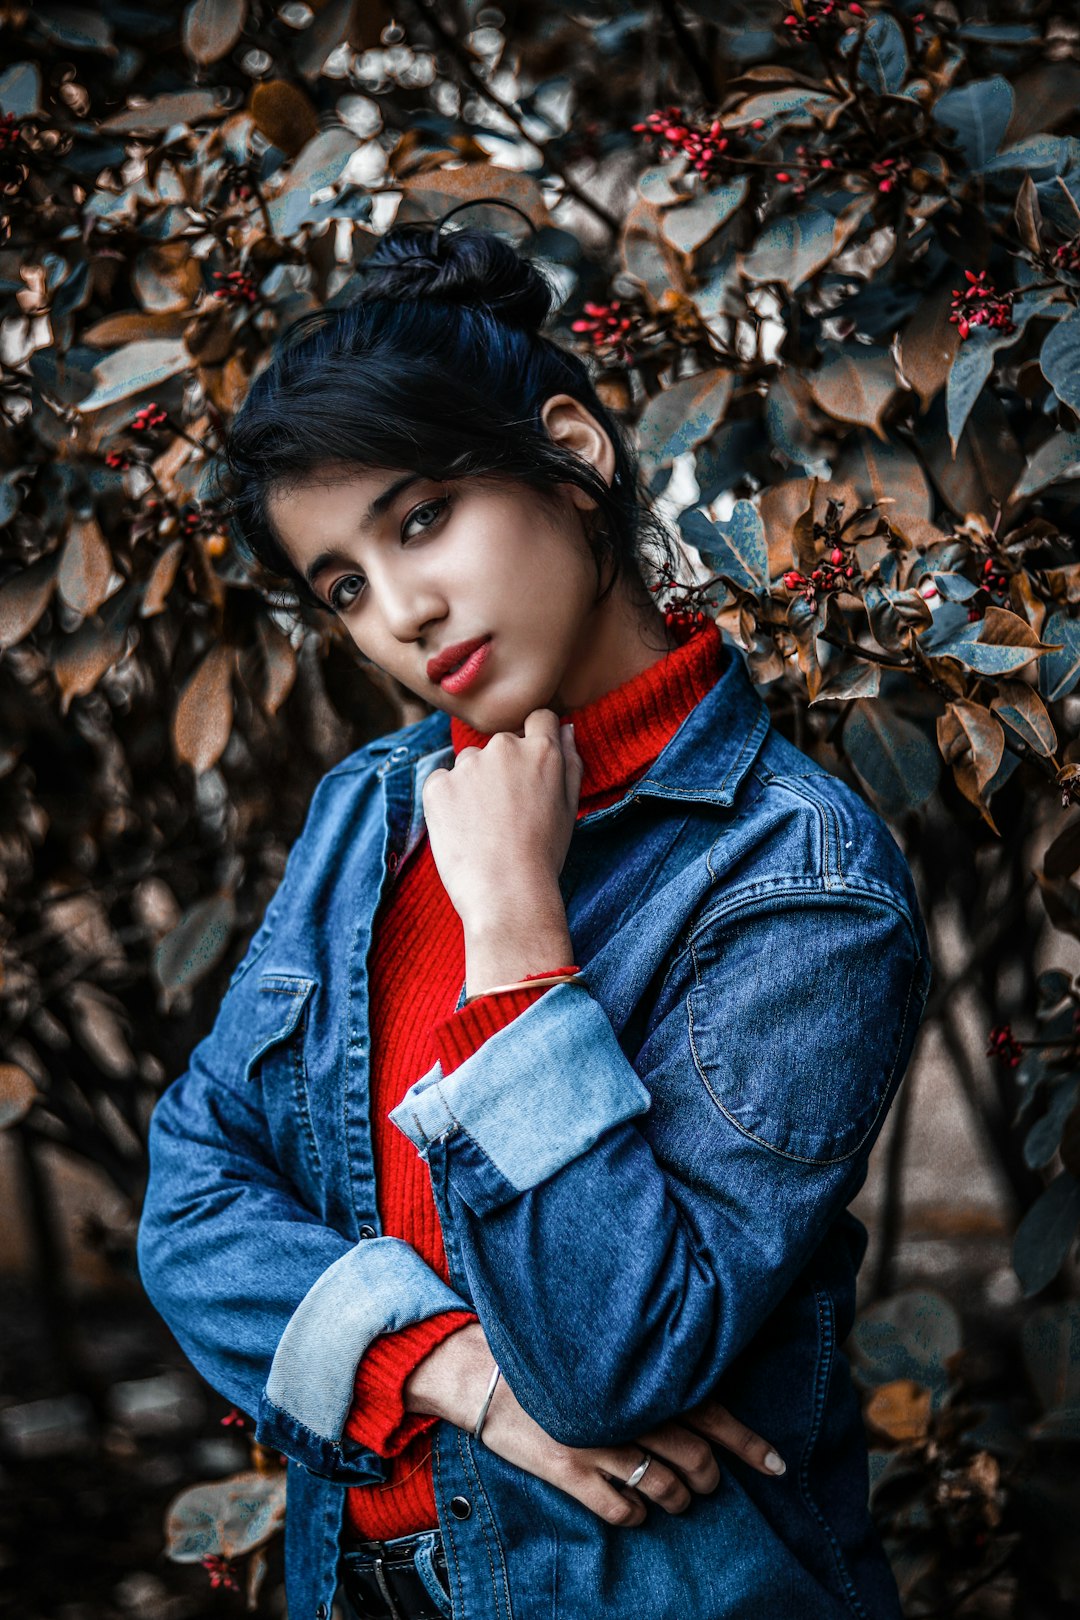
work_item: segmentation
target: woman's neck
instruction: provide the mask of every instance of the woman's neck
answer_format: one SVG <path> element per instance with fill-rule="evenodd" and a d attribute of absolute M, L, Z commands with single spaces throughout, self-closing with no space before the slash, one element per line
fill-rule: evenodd
<path fill-rule="evenodd" d="M 677 644 L 662 615 L 651 600 L 643 604 L 624 577 L 620 579 L 583 628 L 577 648 L 548 706 L 560 713 L 582 708 L 650 667 Z"/>

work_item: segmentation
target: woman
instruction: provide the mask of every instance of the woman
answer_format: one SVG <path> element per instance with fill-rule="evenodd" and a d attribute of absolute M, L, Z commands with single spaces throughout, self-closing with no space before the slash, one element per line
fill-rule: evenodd
<path fill-rule="evenodd" d="M 631 450 L 576 359 L 540 334 L 553 297 L 541 274 L 495 234 L 399 226 L 377 245 L 361 302 L 302 325 L 253 385 L 229 442 L 237 539 L 341 621 L 362 655 L 432 707 L 432 714 L 360 750 L 323 778 L 282 880 L 206 1038 L 156 1108 L 138 1259 L 149 1295 L 194 1363 L 288 1460 L 287 1585 L 291 1620 L 328 1620 L 340 1580 L 355 1614 L 507 1620 L 559 1615 L 711 1620 L 788 1611 L 801 1617 L 898 1617 L 897 1591 L 868 1514 L 866 1443 L 844 1353 L 866 1232 L 846 1210 L 909 1058 L 930 980 L 926 941 L 908 869 L 888 830 L 859 797 L 777 734 L 736 650 L 710 622 L 664 617 L 645 584 L 648 548 L 660 542 Z"/>

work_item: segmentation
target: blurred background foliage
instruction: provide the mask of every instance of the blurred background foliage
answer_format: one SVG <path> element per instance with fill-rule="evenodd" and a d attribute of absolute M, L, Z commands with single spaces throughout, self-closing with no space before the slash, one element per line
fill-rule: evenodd
<path fill-rule="evenodd" d="M 353 747 L 423 711 L 409 696 L 358 664 L 339 630 L 243 570 L 206 489 L 223 429 L 275 340 L 299 314 L 356 296 L 361 264 L 389 223 L 444 215 L 504 232 L 545 265 L 561 292 L 552 334 L 590 356 L 603 399 L 636 431 L 648 480 L 685 544 L 683 577 L 659 582 L 669 607 L 713 613 L 741 647 L 781 730 L 876 804 L 914 866 L 939 969 L 928 1016 L 1002 1189 L 1020 1295 L 1000 1355 L 974 1351 L 954 1302 L 895 1284 L 911 1087 L 902 1088 L 888 1142 L 876 1255 L 851 1349 L 873 1443 L 874 1501 L 910 1616 L 1076 1614 L 1080 1332 L 1075 1246 L 1080 1219 L 1080 819 L 1080 556 L 1080 23 L 1068 2 L 648 0 L 646 4 L 319 0 L 103 0 L 92 8 L 42 1 L 0 5 L 0 877 L 0 1122 L 9 1130 L 32 1247 L 34 1323 L 11 1334 L 4 1374 L 49 1401 L 4 1393 L 0 1439 L 54 1551 L 22 1571 L 14 1614 L 187 1617 L 212 1607 L 284 1612 L 275 1556 L 283 1490 L 276 1460 L 213 1428 L 148 1479 L 152 1499 L 193 1469 L 214 1477 L 171 1497 L 167 1547 L 192 1581 L 141 1575 L 161 1526 L 141 1518 L 130 1466 L 138 1423 L 77 1330 L 49 1151 L 85 1158 L 116 1189 L 118 1217 L 90 1235 L 130 1287 L 148 1113 L 203 1031 L 275 885 L 317 779 Z M 51 1424 L 82 1439 L 67 1497 L 38 1438 Z M 54 1550 L 82 1514 L 99 1577 Z M 29 1534 L 16 1502 L 0 1521 L 8 1546 Z"/>

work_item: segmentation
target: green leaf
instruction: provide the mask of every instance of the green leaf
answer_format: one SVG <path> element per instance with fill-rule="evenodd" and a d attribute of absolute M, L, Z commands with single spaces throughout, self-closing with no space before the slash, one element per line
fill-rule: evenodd
<path fill-rule="evenodd" d="M 858 61 L 858 78 L 880 94 L 896 94 L 901 91 L 908 69 L 908 56 L 902 30 L 894 17 L 880 13 L 864 33 Z M 841 37 L 840 48 L 844 54 L 850 54 L 859 41 L 859 33 L 854 31 Z"/>
<path fill-rule="evenodd" d="M 727 521 L 710 521 L 698 512 L 684 514 L 679 523 L 687 537 L 717 573 L 748 591 L 758 593 L 764 589 L 768 581 L 768 558 L 763 524 L 757 508 L 749 500 L 738 500 L 730 517 Z M 688 527 L 684 527 L 684 519 L 693 520 Z"/>
<path fill-rule="evenodd" d="M 755 283 L 778 282 L 792 292 L 824 267 L 843 247 L 858 227 L 873 198 L 859 198 L 844 215 L 836 216 L 823 209 L 807 208 L 798 213 L 774 218 L 759 235 L 751 253 L 739 256 L 739 267 L 743 275 Z"/>
<path fill-rule="evenodd" d="M 850 665 L 844 665 L 834 670 L 831 666 L 825 682 L 811 702 L 816 703 L 827 701 L 850 701 L 876 698 L 879 693 L 882 670 L 880 665 L 855 659 Z"/>
<path fill-rule="evenodd" d="M 284 1470 L 265 1473 L 249 1470 L 222 1480 L 199 1484 L 181 1492 L 168 1506 L 165 1525 L 167 1557 L 178 1563 L 195 1563 L 210 1555 L 233 1559 L 258 1548 L 280 1529 L 285 1517 L 286 1475 Z"/>
<path fill-rule="evenodd" d="M 1058 611 L 1048 617 L 1043 629 L 1043 638 L 1047 643 L 1062 643 L 1060 650 L 1047 653 L 1040 661 L 1038 672 L 1040 694 L 1047 701 L 1055 701 L 1071 693 L 1080 680 L 1080 619 L 1071 619 L 1066 612 Z"/>
<path fill-rule="evenodd" d="M 902 1378 L 911 1379 L 940 1399 L 949 1385 L 948 1362 L 962 1347 L 962 1332 L 959 1314 L 947 1298 L 934 1292 L 910 1290 L 876 1303 L 859 1314 L 851 1336 L 861 1372 L 872 1384 L 890 1383 Z"/>
<path fill-rule="evenodd" d="M 951 572 L 932 572 L 930 576 L 932 581 L 942 598 L 947 601 L 958 602 L 967 601 L 978 592 L 979 587 L 962 574 Z"/>
<path fill-rule="evenodd" d="M 662 216 L 660 228 L 662 236 L 682 253 L 693 253 L 714 235 L 717 230 L 729 220 L 742 204 L 746 196 L 749 183 L 744 175 L 729 184 L 715 189 L 689 203 L 666 209 Z"/>
<path fill-rule="evenodd" d="M 708 437 L 725 414 L 733 386 L 732 372 L 722 368 L 715 368 L 680 380 L 649 400 L 638 423 L 637 435 L 640 452 L 647 476 L 664 466 Z"/>
<path fill-rule="evenodd" d="M 1048 332 L 1040 351 L 1040 365 L 1044 375 L 1058 397 L 1073 410 L 1080 412 L 1080 308 L 1074 308 L 1066 318 L 1060 321 Z"/>
<path fill-rule="evenodd" d="M 95 385 L 91 392 L 78 402 L 77 408 L 84 413 L 95 411 L 154 387 L 187 369 L 192 363 L 192 357 L 182 339 L 147 339 L 128 344 L 101 360 L 93 369 Z"/>
<path fill-rule="evenodd" d="M 232 895 L 222 892 L 199 902 L 187 910 L 176 927 L 163 937 L 155 951 L 152 966 L 153 977 L 163 992 L 167 1009 L 178 995 L 191 989 L 208 974 L 222 957 L 235 923 L 235 906 Z"/>
<path fill-rule="evenodd" d="M 1033 1170 L 1044 1168 L 1051 1162 L 1060 1145 L 1063 1127 L 1080 1093 L 1080 1078 L 1072 1077 L 1056 1086 L 1046 1113 L 1030 1130 L 1024 1142 L 1023 1155 L 1026 1164 Z"/>
<path fill-rule="evenodd" d="M 1014 1269 L 1021 1282 L 1025 1297 L 1037 1293 L 1055 1277 L 1068 1255 L 1080 1224 L 1080 1180 L 1063 1170 L 1045 1189 L 1025 1216 L 1016 1232 L 1012 1256 Z"/>
<path fill-rule="evenodd" d="M 991 78 L 971 82 L 959 88 L 948 91 L 938 99 L 933 110 L 934 120 L 953 132 L 969 168 L 979 171 L 998 153 L 1013 114 L 1013 91 L 1008 81 L 999 74 Z"/>
<path fill-rule="evenodd" d="M 1080 476 L 1080 433 L 1068 433 L 1057 431 L 1035 451 L 1013 491 L 1013 500 L 1036 493 L 1055 482 Z"/>
<path fill-rule="evenodd" d="M 210 89 L 191 89 L 165 93 L 158 96 L 146 105 L 121 112 L 103 120 L 99 126 L 102 131 L 117 133 L 161 133 L 178 124 L 192 125 L 212 117 L 224 117 L 229 110 L 227 102 L 218 91 Z"/>
<path fill-rule="evenodd" d="M 345 128 L 337 126 L 322 131 L 306 144 L 293 162 L 283 190 L 266 203 L 275 235 L 286 240 L 312 218 L 318 205 L 312 202 L 313 194 L 336 183 L 350 158 L 358 148 L 357 138 Z M 439 176 L 434 174 L 415 176 L 401 189 L 415 199 L 438 187 Z M 524 185 L 531 177 L 515 175 L 514 179 Z M 446 177 L 463 174 L 464 170 L 449 171 Z"/>
<path fill-rule="evenodd" d="M 0 76 L 0 113 L 13 115 L 17 118 L 30 117 L 39 112 L 41 96 L 41 79 L 39 67 L 33 62 L 15 63 Z"/>
<path fill-rule="evenodd" d="M 887 814 L 896 815 L 921 806 L 934 791 L 939 780 L 940 762 L 937 750 L 921 729 L 910 721 L 876 704 L 859 700 L 850 710 L 843 725 L 843 745 L 858 775 L 877 804 Z"/>
<path fill-rule="evenodd" d="M 998 351 L 1019 342 L 1030 319 L 1036 314 L 1047 313 L 1053 301 L 1053 294 L 1042 291 L 1021 297 L 1013 306 L 1014 331 L 1009 332 L 978 326 L 959 345 L 948 375 L 946 397 L 947 424 L 954 459 L 959 440 L 972 408 L 994 368 Z"/>
<path fill-rule="evenodd" d="M 991 711 L 1025 743 L 1039 755 L 1051 756 L 1058 744 L 1055 729 L 1041 698 L 1032 686 L 1023 681 L 1004 681 L 990 704 Z"/>

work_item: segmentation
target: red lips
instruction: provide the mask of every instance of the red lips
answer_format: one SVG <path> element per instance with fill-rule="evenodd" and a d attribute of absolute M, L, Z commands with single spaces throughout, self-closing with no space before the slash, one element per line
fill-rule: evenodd
<path fill-rule="evenodd" d="M 438 683 L 447 675 L 457 668 L 477 649 L 490 639 L 486 634 L 448 647 L 430 659 L 426 666 L 428 676 L 434 683 Z"/>

